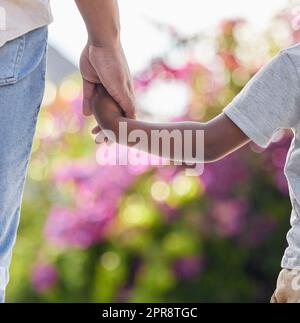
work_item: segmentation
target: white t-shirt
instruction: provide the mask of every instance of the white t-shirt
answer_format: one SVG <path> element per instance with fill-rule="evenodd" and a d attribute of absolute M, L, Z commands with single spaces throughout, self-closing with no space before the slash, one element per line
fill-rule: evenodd
<path fill-rule="evenodd" d="M 294 138 L 287 159 L 285 169 L 285 173 L 288 180 L 292 205 L 293 209 L 292 213 L 291 222 L 292 227 L 287 236 L 289 245 L 283 258 L 282 267 L 288 269 L 300 269 L 300 44 L 293 47 L 283 50 L 252 79 L 243 90 L 223 112 L 250 138 L 250 139 L 262 147 L 266 147 L 278 129 L 288 128 L 292 129 L 294 133 Z"/>
<path fill-rule="evenodd" d="M 4 45 L 8 41 L 12 40 L 28 32 L 40 27 L 47 25 L 53 21 L 52 16 L 48 0 L 0 0 L 0 47 Z"/>

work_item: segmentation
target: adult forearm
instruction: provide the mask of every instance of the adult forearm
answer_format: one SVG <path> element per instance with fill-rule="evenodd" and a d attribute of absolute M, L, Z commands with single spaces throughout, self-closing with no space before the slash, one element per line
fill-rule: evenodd
<path fill-rule="evenodd" d="M 106 46 L 111 46 L 118 45 L 120 40 L 120 22 L 118 4 L 117 0 L 75 0 L 81 14 L 85 22 L 86 26 L 88 32 L 89 42 L 92 45 L 101 47 Z"/>

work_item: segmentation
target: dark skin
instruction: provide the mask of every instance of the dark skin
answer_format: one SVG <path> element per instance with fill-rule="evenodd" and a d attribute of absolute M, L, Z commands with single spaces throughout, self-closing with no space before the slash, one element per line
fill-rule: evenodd
<path fill-rule="evenodd" d="M 135 101 L 131 76 L 125 55 L 120 40 L 120 21 L 118 4 L 118 0 L 75 0 L 79 10 L 84 20 L 88 33 L 88 41 L 82 53 L 80 61 L 80 68 L 83 79 L 83 113 L 88 116 L 91 115 L 91 102 L 96 84 L 102 84 L 114 99 L 122 108 L 127 117 L 131 118 L 135 118 Z"/>
<path fill-rule="evenodd" d="M 186 130 L 191 130 L 193 134 L 193 142 L 192 147 L 193 153 L 196 149 L 196 142 L 195 138 L 197 130 L 204 130 L 204 160 L 197 160 L 197 162 L 214 162 L 221 159 L 249 143 L 250 141 L 248 137 L 223 113 L 206 123 L 195 122 L 163 123 L 152 123 L 129 119 L 124 116 L 122 111 L 118 105 L 102 86 L 99 86 L 94 95 L 92 105 L 93 112 L 99 126 L 94 129 L 94 134 L 96 134 L 102 129 L 106 129 L 101 131 L 101 139 L 96 142 L 100 143 L 106 141 L 114 141 L 117 137 L 117 142 L 122 145 L 136 146 L 137 142 L 127 142 L 128 135 L 136 130 L 143 130 L 147 135 L 149 143 L 152 135 L 152 130 L 166 130 L 171 133 L 174 130 L 178 130 L 182 133 Z M 179 161 L 175 156 L 175 149 L 174 142 L 170 141 L 170 156 L 164 156 L 162 147 L 154 154 L 171 159 Z M 127 122 L 127 138 L 119 139 L 119 122 Z M 142 150 L 148 152 L 150 147 L 148 145 L 138 147 Z M 116 136 L 112 136 L 109 131 L 113 132 Z M 181 160 L 181 162 L 190 162 L 186 160 Z"/>
<path fill-rule="evenodd" d="M 182 132 L 186 130 L 193 131 L 193 139 L 190 147 L 193 153 L 196 149 L 196 130 L 203 130 L 205 134 L 204 139 L 205 158 L 198 162 L 208 162 L 217 160 L 225 156 L 249 142 L 249 140 L 245 135 L 232 121 L 222 114 L 207 123 L 199 123 L 193 122 L 160 124 L 156 123 L 149 123 L 132 120 L 135 116 L 135 106 L 132 82 L 129 70 L 120 40 L 120 20 L 117 0 L 75 0 L 79 10 L 85 22 L 88 33 L 88 42 L 81 57 L 80 65 L 83 78 L 84 92 L 84 114 L 89 115 L 93 112 L 99 124 L 94 130 L 94 134 L 100 133 L 105 135 L 101 129 L 111 130 L 118 136 L 119 122 L 127 122 L 128 130 L 128 135 L 135 130 L 144 130 L 151 140 L 151 130 L 165 130 L 171 133 L 174 129 Z M 175 143 L 171 142 L 169 149 L 171 154 L 167 156 L 180 161 L 175 154 Z M 164 150 L 160 146 L 157 152 L 150 152 L 164 157 Z M 138 147 L 146 151 L 150 151 L 150 146 Z M 98 83 L 102 83 L 104 87 L 95 89 Z M 129 144 L 124 141 L 119 144 Z M 136 143 L 129 143 L 134 147 Z"/>

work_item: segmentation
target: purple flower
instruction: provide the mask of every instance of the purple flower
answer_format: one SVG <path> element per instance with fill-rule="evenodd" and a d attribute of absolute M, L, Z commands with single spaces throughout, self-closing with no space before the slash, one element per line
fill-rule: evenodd
<path fill-rule="evenodd" d="M 215 229 L 220 235 L 229 237 L 238 235 L 241 231 L 244 225 L 245 220 L 245 216 L 247 212 L 248 208 L 246 201 L 240 199 L 232 200 L 226 200 L 216 201 L 212 208 L 211 214 L 211 218 L 213 222 Z"/>
<path fill-rule="evenodd" d="M 206 188 L 206 192 L 210 195 L 215 198 L 223 198 L 228 196 L 232 193 L 233 189 L 241 185 L 249 180 L 249 171 L 247 165 L 243 159 L 240 154 L 235 153 L 235 154 L 224 159 L 216 163 L 207 165 L 201 178 Z"/>
<path fill-rule="evenodd" d="M 158 167 L 156 170 L 156 174 L 160 180 L 163 180 L 167 182 L 171 182 L 176 176 L 180 171 L 180 168 L 175 166 L 166 166 L 162 167 Z"/>
<path fill-rule="evenodd" d="M 158 205 L 159 209 L 161 210 L 163 214 L 165 219 L 167 222 L 171 222 L 177 218 L 180 214 L 180 212 L 178 208 L 173 206 L 171 206 L 165 203 L 161 203 L 159 204 Z"/>
<path fill-rule="evenodd" d="M 200 274 L 203 268 L 203 263 L 199 257 L 195 256 L 191 256 L 182 258 L 176 260 L 174 264 L 173 265 L 173 270 L 176 276 L 180 279 L 188 280 L 194 278 Z"/>
<path fill-rule="evenodd" d="M 75 115 L 77 119 L 81 130 L 82 130 L 85 124 L 86 120 L 82 112 L 82 103 L 83 97 L 81 94 L 80 96 L 71 102 L 71 107 L 69 111 L 74 117 Z"/>
<path fill-rule="evenodd" d="M 72 185 L 71 195 L 72 201 L 72 206 L 64 207 L 58 205 L 52 208 L 48 217 L 45 229 L 45 234 L 48 240 L 68 246 L 79 246 L 85 248 L 103 240 L 107 227 L 117 212 L 119 201 L 138 175 L 142 173 L 145 169 L 133 172 L 131 168 L 126 166 L 101 166 L 90 163 L 81 162 L 65 166 L 56 173 L 54 177 L 54 182 L 58 185 L 58 189 L 63 188 L 65 184 L 68 189 L 70 182 Z"/>
<path fill-rule="evenodd" d="M 278 170 L 280 171 L 275 171 L 274 178 L 275 176 L 275 180 L 278 190 L 282 193 L 286 195 L 289 195 L 289 188 L 287 179 L 283 171 L 284 170 Z"/>
<path fill-rule="evenodd" d="M 126 286 L 119 289 L 116 295 L 116 302 L 121 303 L 126 303 L 128 302 L 131 295 L 131 288 L 127 286 Z"/>
<path fill-rule="evenodd" d="M 267 151 L 266 159 L 265 163 L 267 167 L 271 170 L 273 177 L 275 183 L 279 191 L 287 196 L 289 194 L 288 183 L 284 173 L 284 168 L 286 161 L 287 156 L 291 141 L 291 136 L 288 134 L 283 137 L 281 141 L 270 146 L 270 147 Z"/>
<path fill-rule="evenodd" d="M 39 293 L 44 293 L 51 289 L 52 288 L 57 284 L 59 277 L 57 270 L 52 264 L 46 263 L 38 263 L 33 267 L 31 275 L 31 279 L 32 285 L 35 291 Z"/>
<path fill-rule="evenodd" d="M 97 166 L 95 163 L 91 163 L 82 161 L 80 162 L 74 162 L 68 165 L 65 165 L 57 169 L 53 177 L 54 182 L 57 183 L 61 183 L 69 181 L 73 181 L 77 183 L 79 183 L 83 181 L 88 180 L 95 174 Z"/>
<path fill-rule="evenodd" d="M 277 168 L 283 169 L 285 165 L 286 160 L 288 151 L 288 147 L 281 147 L 274 149 L 271 154 L 271 158 L 273 166 L 274 166 Z"/>
<path fill-rule="evenodd" d="M 84 248 L 86 248 L 100 241 L 104 238 L 104 234 L 115 213 L 115 208 L 110 205 L 106 205 L 103 203 L 97 203 L 92 209 L 84 209 L 74 210 L 58 207 L 53 208 L 48 217 L 45 229 L 45 235 L 48 240 L 57 243 L 67 246 L 78 246 Z"/>
<path fill-rule="evenodd" d="M 251 218 L 249 225 L 247 225 L 247 228 L 241 238 L 242 243 L 249 247 L 256 247 L 263 243 L 269 238 L 270 234 L 272 234 L 276 227 L 276 223 L 275 219 L 270 216 L 268 216 L 258 215 L 258 216 Z"/>

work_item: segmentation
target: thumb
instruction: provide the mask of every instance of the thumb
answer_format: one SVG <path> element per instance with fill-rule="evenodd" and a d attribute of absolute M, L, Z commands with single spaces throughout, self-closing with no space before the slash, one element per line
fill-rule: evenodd
<path fill-rule="evenodd" d="M 83 114 L 86 116 L 90 116 L 92 115 L 91 100 L 92 100 L 95 89 L 95 84 L 83 79 Z"/>

